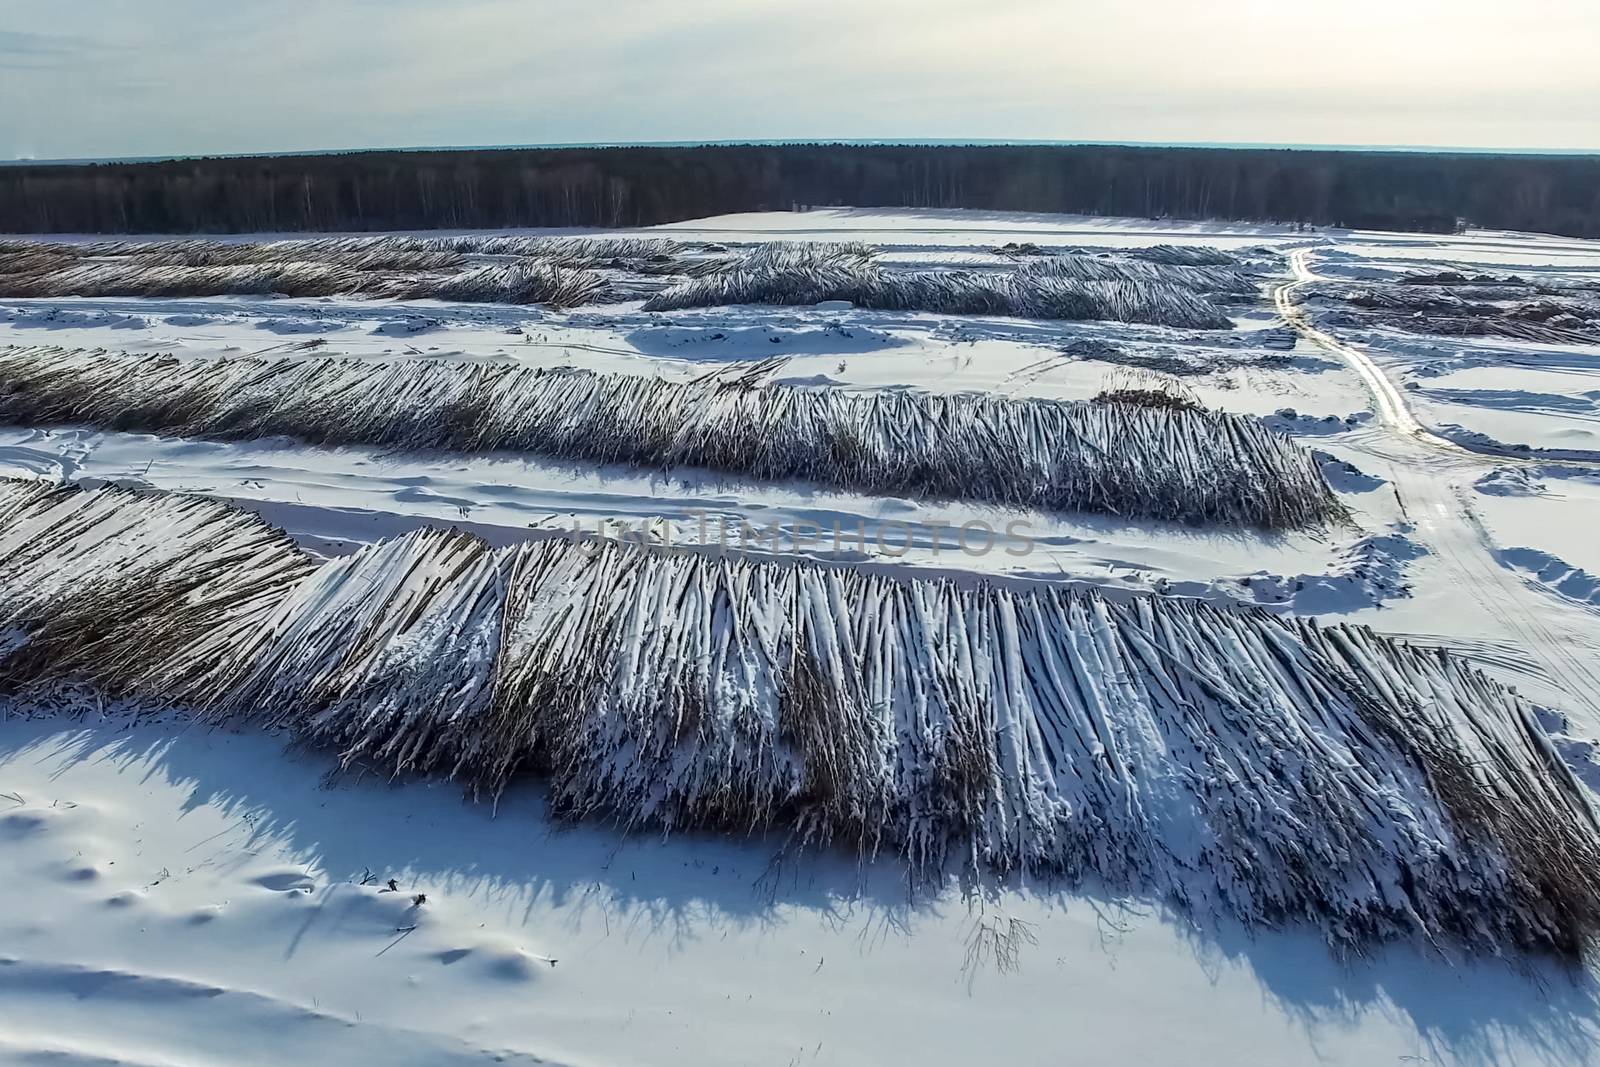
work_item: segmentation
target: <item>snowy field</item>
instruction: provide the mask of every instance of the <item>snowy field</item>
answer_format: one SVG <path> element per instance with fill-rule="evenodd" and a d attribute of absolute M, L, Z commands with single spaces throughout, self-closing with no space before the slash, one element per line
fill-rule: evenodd
<path fill-rule="evenodd" d="M 1157 246 L 1221 250 L 1249 269 L 1253 290 L 1217 301 L 1232 329 L 821 304 L 644 310 L 674 280 L 604 265 L 609 297 L 567 308 L 336 296 L 0 296 L 0 357 L 66 367 L 88 350 L 222 367 L 246 357 L 583 370 L 684 384 L 757 373 L 762 387 L 1087 402 L 1105 392 L 1149 390 L 1263 422 L 1308 450 L 1349 519 L 1269 531 L 843 488 L 724 469 L 652 469 L 516 450 L 408 449 L 377 442 L 313 445 L 281 435 L 248 440 L 28 415 L 30 401 L 4 400 L 0 476 L 183 492 L 232 503 L 283 530 L 312 558 L 340 558 L 422 528 L 459 527 L 504 550 L 573 530 L 702 548 L 730 528 L 768 531 L 765 555 L 846 564 L 873 575 L 993 581 L 1015 591 L 1094 590 L 1121 604 L 1147 593 L 1350 624 L 1452 651 L 1538 705 L 1542 724 L 1580 779 L 1600 788 L 1588 738 L 1600 737 L 1600 345 L 1600 242 L 1494 232 L 1433 236 L 1002 213 L 821 209 L 704 219 L 618 235 L 680 241 L 691 259 L 741 254 L 764 242 L 866 242 L 887 271 L 1009 272 L 1067 251 L 1118 258 Z M 458 785 L 357 771 L 328 782 L 334 759 L 256 729 L 198 727 L 179 714 L 131 719 L 101 705 L 67 719 L 12 700 L 0 725 L 0 842 L 12 900 L 0 914 L 0 1062 L 163 1066 L 301 1062 L 646 1064 L 1333 1063 L 1574 1064 L 1600 1059 L 1600 995 L 1590 976 L 1521 956 L 1500 962 L 1405 942 L 1340 959 L 1310 924 L 1195 923 L 1138 892 L 1065 888 L 1024 878 L 913 887 L 897 859 L 787 852 L 782 836 L 648 835 L 549 819 L 538 783 L 516 782 L 496 805 L 463 803 Z M 1006 531 L 1017 551 L 974 551 L 962 534 L 975 528 Z M 1515 319 L 1517 335 L 1470 332 Z"/>

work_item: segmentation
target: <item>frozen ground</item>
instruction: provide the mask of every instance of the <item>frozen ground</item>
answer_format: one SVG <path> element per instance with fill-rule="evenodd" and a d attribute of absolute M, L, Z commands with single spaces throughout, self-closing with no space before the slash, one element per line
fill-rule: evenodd
<path fill-rule="evenodd" d="M 108 720 L 77 724 L 14 717 L 0 727 L 0 849 L 15 858 L 11 905 L 0 914 L 0 1061 L 163 1065 L 371 1059 L 379 1062 L 740 1063 L 1020 1062 L 1575 1063 L 1594 1058 L 1600 1015 L 1590 983 L 1394 949 L 1373 961 L 1341 966 L 1306 934 L 1190 930 L 1146 903 L 1013 887 L 970 903 L 954 891 L 912 903 L 895 873 L 818 859 L 769 870 L 777 842 L 637 841 L 600 829 L 552 830 L 528 795 L 490 811 L 460 804 L 453 788 L 354 781 L 323 788 L 319 756 L 285 757 L 275 740 Z M 207 354 L 295 351 L 529 362 L 689 378 L 753 359 L 788 356 L 775 379 L 849 389 L 913 388 L 1079 398 L 1126 381 L 1154 357 L 1206 404 L 1262 416 L 1330 456 L 1328 471 L 1357 519 L 1349 530 L 1267 537 L 1028 514 L 1029 554 L 961 552 L 953 526 L 1018 517 L 964 506 L 825 493 L 682 472 L 648 474 L 537 463 L 518 456 L 421 456 L 265 442 L 225 445 L 58 427 L 0 427 L 0 471 L 147 484 L 232 498 L 330 554 L 423 524 L 460 524 L 499 543 L 614 519 L 681 542 L 739 521 L 783 527 L 785 552 L 832 555 L 832 526 L 867 533 L 846 550 L 867 565 L 1168 591 L 1355 621 L 1458 649 L 1565 717 L 1567 752 L 1600 733 L 1600 455 L 1589 465 L 1600 349 L 1371 330 L 1347 335 L 1302 312 L 1288 264 L 1230 333 L 1188 333 L 1152 327 L 796 308 L 732 308 L 646 314 L 633 303 L 559 313 L 527 308 L 262 299 L 0 301 L 0 343 Z M 907 265 L 1000 264 L 1006 242 L 1055 247 L 1198 244 L 1295 252 L 1300 277 L 1382 278 L 1453 267 L 1600 279 L 1600 243 L 1520 235 L 1307 234 L 1277 227 L 981 213 L 821 210 L 712 218 L 651 230 L 690 241 L 867 240 Z M 1024 930 L 1013 967 L 967 956 L 988 929 Z M 953 527 L 939 538 L 900 532 L 911 521 Z"/>

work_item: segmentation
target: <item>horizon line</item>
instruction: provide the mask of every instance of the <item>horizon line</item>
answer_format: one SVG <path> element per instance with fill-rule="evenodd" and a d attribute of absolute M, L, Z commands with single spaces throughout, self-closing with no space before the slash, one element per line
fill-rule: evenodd
<path fill-rule="evenodd" d="M 431 145 L 356 147 L 239 152 L 199 152 L 145 155 L 38 158 L 20 156 L 0 159 L 0 166 L 75 166 L 172 162 L 220 159 L 280 159 L 306 157 L 395 153 L 476 152 L 587 149 L 821 146 L 880 147 L 1072 147 L 1199 149 L 1243 151 L 1315 151 L 1384 154 L 1518 156 L 1600 156 L 1600 148 L 1555 148 L 1382 144 L 1101 140 L 1061 139 L 951 138 L 770 138 L 643 141 L 607 140 L 584 142 L 513 143 L 485 145 Z"/>

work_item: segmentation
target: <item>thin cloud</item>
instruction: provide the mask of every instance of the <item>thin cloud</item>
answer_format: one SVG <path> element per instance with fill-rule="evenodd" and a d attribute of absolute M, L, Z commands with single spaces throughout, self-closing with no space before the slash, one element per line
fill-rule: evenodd
<path fill-rule="evenodd" d="M 0 55 L 7 64 L 21 62 L 37 68 L 68 66 L 94 46 L 86 38 L 68 35 L 0 29 Z"/>
<path fill-rule="evenodd" d="M 1526 0 L 1513 17 L 1498 0 L 1344 0 L 1339 4 L 1292 5 L 1276 0 L 1143 0 L 817 0 L 792 6 L 735 0 L 358 0 L 263 0 L 228 6 L 209 0 L 76 0 L 72 4 L 24 5 L 0 34 L 0 98 L 25 106 L 0 109 L 0 155 L 80 157 L 426 145 L 763 138 L 993 138 L 1211 142 L 1364 143 L 1600 148 L 1600 71 L 1586 53 L 1600 34 L 1600 7 L 1589 0 Z"/>

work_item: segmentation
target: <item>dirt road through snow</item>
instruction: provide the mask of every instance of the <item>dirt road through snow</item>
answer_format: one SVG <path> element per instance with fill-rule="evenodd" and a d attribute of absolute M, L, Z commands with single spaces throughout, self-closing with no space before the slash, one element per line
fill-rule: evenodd
<path fill-rule="evenodd" d="M 1459 592 L 1464 593 L 1494 627 L 1514 636 L 1538 669 L 1537 678 L 1548 692 L 1531 695 L 1554 702 L 1561 711 L 1573 713 L 1587 734 L 1600 727 L 1600 618 L 1509 572 L 1471 502 L 1471 482 L 1492 469 L 1519 462 L 1511 457 L 1478 453 L 1428 431 L 1413 414 L 1404 395 L 1366 353 L 1316 327 L 1294 296 L 1317 277 L 1308 248 L 1289 253 L 1293 278 L 1274 289 L 1274 303 L 1286 323 L 1310 341 L 1341 359 L 1359 376 L 1371 395 L 1377 429 L 1349 440 L 1349 447 L 1383 466 L 1416 530 L 1414 539 L 1425 545 Z"/>

